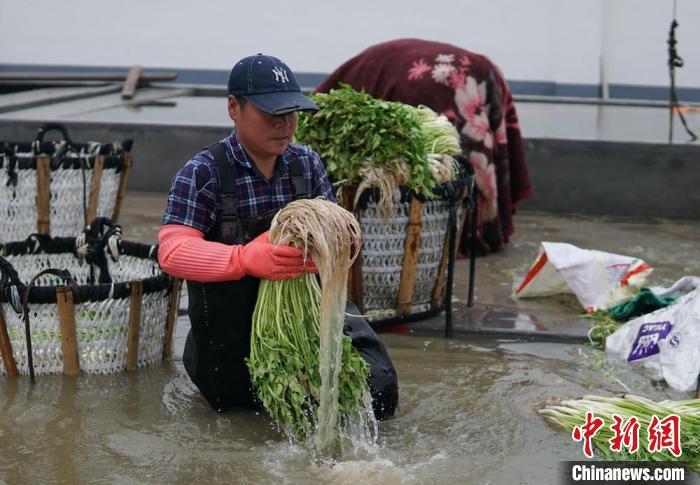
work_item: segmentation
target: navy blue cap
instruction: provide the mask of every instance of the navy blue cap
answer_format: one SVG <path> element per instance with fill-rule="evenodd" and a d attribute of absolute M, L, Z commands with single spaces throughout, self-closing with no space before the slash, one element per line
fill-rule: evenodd
<path fill-rule="evenodd" d="M 244 98 L 252 103 L 261 110 L 270 114 L 280 115 L 303 110 L 318 111 L 318 106 L 301 92 L 292 72 L 287 65 L 275 57 L 259 54 L 242 59 L 233 66 L 228 81 L 228 94 Z"/>

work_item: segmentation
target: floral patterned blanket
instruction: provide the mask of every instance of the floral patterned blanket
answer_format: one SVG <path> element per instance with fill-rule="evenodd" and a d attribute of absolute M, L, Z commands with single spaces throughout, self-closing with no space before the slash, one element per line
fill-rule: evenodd
<path fill-rule="evenodd" d="M 514 231 L 513 217 L 516 202 L 532 196 L 532 189 L 515 107 L 510 90 L 502 73 L 486 56 L 465 50 L 453 45 L 416 39 L 400 39 L 372 46 L 342 65 L 317 87 L 316 92 L 327 92 L 344 82 L 377 98 L 402 102 L 413 105 L 425 105 L 448 117 L 460 132 L 464 151 L 475 168 L 479 199 L 478 222 L 478 236 L 480 252 L 500 251 Z M 462 246 L 466 250 L 466 236 Z"/>

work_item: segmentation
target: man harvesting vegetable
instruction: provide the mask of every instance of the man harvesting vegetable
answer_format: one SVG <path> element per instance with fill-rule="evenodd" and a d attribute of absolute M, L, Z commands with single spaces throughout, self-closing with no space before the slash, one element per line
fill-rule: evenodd
<path fill-rule="evenodd" d="M 205 148 L 185 164 L 174 177 L 162 226 L 159 232 L 159 261 L 165 272 L 188 281 L 190 329 L 183 358 L 187 372 L 212 407 L 219 412 L 234 407 L 258 408 L 245 360 L 250 351 L 251 322 L 260 279 L 282 280 L 317 271 L 313 261 L 298 248 L 270 244 L 267 232 L 274 214 L 293 200 L 314 197 L 334 198 L 327 174 L 318 154 L 306 146 L 291 144 L 297 125 L 297 111 L 317 111 L 317 105 L 302 94 L 291 70 L 277 58 L 260 54 L 242 59 L 233 66 L 228 83 L 228 113 L 236 127 L 228 137 Z M 370 382 L 376 415 L 381 418 L 393 415 L 398 397 L 396 374 L 382 344 L 364 320 L 353 317 L 351 337 L 359 352 L 372 366 Z"/>

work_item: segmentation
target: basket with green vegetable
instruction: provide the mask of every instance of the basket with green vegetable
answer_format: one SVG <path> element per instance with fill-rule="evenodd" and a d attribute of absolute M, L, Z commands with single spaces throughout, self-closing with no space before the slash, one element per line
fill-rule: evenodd
<path fill-rule="evenodd" d="M 103 218 L 98 218 L 78 237 L 53 237 L 35 234 L 23 241 L 11 242 L 0 245 L 0 352 L 0 373 L 10 377 L 19 374 L 73 374 L 81 372 L 107 374 L 160 362 L 169 352 L 180 284 L 161 271 L 157 261 L 157 246 L 122 240 L 120 227 Z"/>
<path fill-rule="evenodd" d="M 458 133 L 449 120 L 426 107 L 414 107 L 402 103 L 379 100 L 345 85 L 326 94 L 312 96 L 321 109 L 317 114 L 300 114 L 296 140 L 310 146 L 319 153 L 335 186 L 339 203 L 356 214 L 362 227 L 363 239 L 361 251 L 350 274 L 349 298 L 373 320 L 443 309 L 445 295 L 445 276 L 448 259 L 448 230 L 452 218 L 455 233 L 459 236 L 464 212 L 462 204 L 467 193 L 467 178 L 456 158 L 462 153 Z"/>

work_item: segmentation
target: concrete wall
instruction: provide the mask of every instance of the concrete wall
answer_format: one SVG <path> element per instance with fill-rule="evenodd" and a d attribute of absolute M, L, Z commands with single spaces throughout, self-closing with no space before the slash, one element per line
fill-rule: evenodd
<path fill-rule="evenodd" d="M 700 191 L 696 188 L 700 177 L 700 147 L 689 145 L 646 144 L 532 138 L 524 140 L 535 193 L 534 198 L 521 203 L 520 208 L 565 213 L 602 214 L 641 217 L 663 217 L 689 219 L 700 219 Z M 221 127 L 102 124 L 65 122 L 74 141 L 94 140 L 103 142 L 134 138 L 134 164 L 127 186 L 128 190 L 167 191 L 174 174 L 192 155 L 208 144 L 227 135 L 229 130 Z M 0 120 L 0 139 L 12 141 L 28 141 L 33 139 L 41 123 Z"/>
<path fill-rule="evenodd" d="M 196 126 L 198 127 L 153 125 L 103 124 L 61 121 L 69 130 L 71 138 L 77 142 L 95 141 L 106 142 L 128 139 L 134 139 L 133 155 L 134 163 L 128 179 L 127 190 L 168 191 L 172 179 L 176 172 L 193 155 L 209 144 L 228 135 L 230 128 Z M 36 122 L 23 122 L 0 120 L 0 140 L 15 141 L 32 141 L 42 123 Z"/>
<path fill-rule="evenodd" d="M 295 71 L 327 73 L 369 45 L 395 38 L 416 37 L 449 42 L 490 56 L 503 70 L 508 80 L 541 81 L 566 84 L 600 85 L 601 81 L 615 85 L 666 86 L 668 82 L 666 40 L 674 2 L 655 0 L 491 0 L 445 0 L 433 3 L 422 0 L 398 0 L 339 2 L 312 0 L 254 2 L 165 0 L 138 1 L 52 0 L 11 1 L 0 0 L 0 64 L 123 66 L 141 64 L 152 67 L 229 69 L 235 59 L 260 51 L 283 57 Z M 678 72 L 677 80 L 680 87 L 700 88 L 700 3 L 696 0 L 677 0 L 679 50 L 687 65 Z"/>
<path fill-rule="evenodd" d="M 525 146 L 536 197 L 521 203 L 522 208 L 556 212 L 618 215 L 638 217 L 662 217 L 688 219 L 700 219 L 700 192 L 697 187 L 700 180 L 700 147 L 692 145 L 679 145 L 550 139 L 525 139 Z"/>

